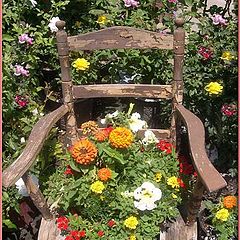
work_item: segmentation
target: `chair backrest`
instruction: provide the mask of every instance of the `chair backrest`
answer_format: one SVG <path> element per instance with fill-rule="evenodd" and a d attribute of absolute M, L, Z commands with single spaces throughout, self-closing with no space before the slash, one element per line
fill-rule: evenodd
<path fill-rule="evenodd" d="M 183 28 L 184 20 L 178 17 L 175 21 L 176 28 L 173 34 L 164 34 L 130 27 L 118 26 L 106 28 L 101 30 L 75 36 L 68 36 L 64 29 L 65 25 L 65 21 L 58 21 L 56 24 L 59 30 L 56 35 L 58 52 L 61 68 L 61 74 L 63 97 L 64 104 L 69 105 L 70 109 L 66 124 L 67 134 L 71 144 L 77 137 L 77 131 L 76 120 L 74 114 L 73 104 L 76 99 L 83 98 L 116 97 L 158 98 L 167 99 L 172 99 L 172 119 L 170 133 L 173 144 L 175 143 L 176 136 L 175 122 L 174 118 L 175 106 L 182 103 L 183 87 L 183 67 L 185 36 L 185 32 Z M 174 54 L 173 75 L 173 79 L 170 85 L 133 84 L 112 84 L 106 85 L 101 84 L 95 85 L 73 85 L 71 77 L 69 55 L 71 51 L 93 50 L 106 49 L 128 49 L 126 48 L 139 49 L 172 49 Z"/>

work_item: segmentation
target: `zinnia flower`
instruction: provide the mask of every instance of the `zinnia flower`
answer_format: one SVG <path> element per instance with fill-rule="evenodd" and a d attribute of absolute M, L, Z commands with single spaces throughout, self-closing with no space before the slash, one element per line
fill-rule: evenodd
<path fill-rule="evenodd" d="M 224 51 L 222 54 L 222 56 L 220 58 L 225 61 L 230 61 L 234 59 L 235 59 L 235 55 L 234 57 L 230 51 Z"/>
<path fill-rule="evenodd" d="M 98 194 L 101 194 L 102 192 L 105 188 L 104 184 L 102 183 L 104 182 L 98 181 L 94 182 L 93 185 L 92 183 L 90 187 L 91 191 L 92 191 Z"/>
<path fill-rule="evenodd" d="M 100 16 L 99 16 L 96 22 L 101 25 L 105 25 L 108 21 L 106 16 L 102 15 Z"/>
<path fill-rule="evenodd" d="M 211 95 L 217 95 L 221 93 L 222 93 L 223 89 L 223 86 L 217 82 L 210 82 L 206 87 L 205 85 L 205 90 Z"/>
<path fill-rule="evenodd" d="M 177 177 L 174 176 L 167 179 L 167 184 L 173 188 L 179 188 L 180 186 L 179 181 Z"/>
<path fill-rule="evenodd" d="M 71 167 L 69 166 L 71 165 L 67 165 L 67 167 L 65 171 L 64 172 L 65 175 L 73 175 L 73 171 Z"/>
<path fill-rule="evenodd" d="M 97 174 L 100 180 L 103 181 L 108 181 L 106 180 L 111 179 L 112 174 L 110 169 L 108 168 L 102 168 L 100 169 L 99 169 Z"/>
<path fill-rule="evenodd" d="M 157 201 L 161 199 L 162 195 L 162 191 L 158 188 L 155 187 L 152 183 L 148 182 L 144 182 L 143 184 L 134 191 L 134 198 L 138 201 L 134 201 L 134 206 L 140 210 L 142 211 L 147 210 L 151 210 L 155 208 L 156 208 L 155 200 L 156 201 Z"/>
<path fill-rule="evenodd" d="M 94 133 L 98 131 L 98 124 L 94 121 L 90 121 L 86 122 L 81 125 L 81 129 L 83 130 L 83 134 L 85 135 L 90 133 Z"/>
<path fill-rule="evenodd" d="M 220 14 L 214 14 L 212 18 L 211 19 L 213 20 L 213 24 L 216 25 L 227 25 L 227 20 L 223 18 Z"/>
<path fill-rule="evenodd" d="M 57 227 L 61 230 L 67 230 L 69 221 L 67 217 L 63 216 L 61 217 L 60 217 L 56 219 L 57 223 Z"/>
<path fill-rule="evenodd" d="M 221 112 L 225 115 L 229 117 L 234 115 L 238 112 L 236 110 L 236 106 L 233 104 L 231 104 L 227 105 L 229 104 L 224 104 L 221 109 Z"/>
<path fill-rule="evenodd" d="M 236 206 L 237 206 L 237 198 L 234 196 L 226 196 L 225 198 L 224 196 L 223 203 L 225 208 L 230 209 Z"/>
<path fill-rule="evenodd" d="M 228 210 L 224 208 L 223 208 L 218 211 L 217 212 L 215 216 L 216 218 L 222 221 L 227 221 L 227 220 L 229 216 L 230 215 Z"/>
<path fill-rule="evenodd" d="M 124 0 L 124 3 L 125 7 L 138 7 L 139 3 L 138 1 L 134 0 Z"/>
<path fill-rule="evenodd" d="M 107 129 L 103 129 L 101 130 L 97 130 L 99 131 L 95 132 L 94 136 L 97 141 L 101 142 L 105 141 L 108 137 L 109 135 L 109 131 Z"/>
<path fill-rule="evenodd" d="M 48 26 L 53 34 L 53 32 L 57 32 L 58 30 L 58 28 L 56 26 L 56 22 L 61 20 L 58 18 L 60 17 L 54 17 L 50 20 L 50 24 L 49 22 Z"/>
<path fill-rule="evenodd" d="M 116 148 L 120 148 L 120 149 L 129 147 L 132 144 L 133 140 L 133 136 L 132 132 L 128 129 L 123 127 L 117 127 L 116 129 L 112 130 L 109 136 L 109 140 L 111 145 Z"/>
<path fill-rule="evenodd" d="M 170 143 L 164 140 L 160 140 L 158 144 L 157 143 L 157 148 L 161 150 L 162 151 L 167 152 L 165 153 L 170 154 L 172 153 L 173 145 Z"/>
<path fill-rule="evenodd" d="M 128 218 L 124 221 L 124 224 L 127 228 L 132 229 L 136 229 L 137 225 L 138 225 L 138 221 L 136 217 L 132 216 Z"/>
<path fill-rule="evenodd" d="M 83 71 L 89 68 L 90 63 L 85 59 L 83 58 L 79 58 L 73 62 L 72 66 L 78 70 L 82 70 Z"/>
<path fill-rule="evenodd" d="M 97 155 L 97 149 L 95 145 L 87 139 L 81 139 L 75 143 L 72 147 L 70 151 L 71 155 L 75 160 L 76 162 L 80 164 L 87 165 L 91 164 L 95 159 Z"/>

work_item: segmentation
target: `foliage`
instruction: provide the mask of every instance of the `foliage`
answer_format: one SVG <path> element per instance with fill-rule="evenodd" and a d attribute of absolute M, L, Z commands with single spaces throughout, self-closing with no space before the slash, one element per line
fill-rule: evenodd
<path fill-rule="evenodd" d="M 231 239 L 235 237 L 237 238 L 237 228 L 238 216 L 237 201 L 237 197 L 233 196 L 229 197 L 235 198 L 235 203 L 230 209 L 228 205 L 224 204 L 224 199 L 229 196 L 225 196 L 227 197 L 222 197 L 219 203 L 214 203 L 210 201 L 204 201 L 204 204 L 211 214 L 208 216 L 208 220 L 209 220 L 211 224 L 217 232 L 218 239 L 221 240 L 226 240 Z"/>

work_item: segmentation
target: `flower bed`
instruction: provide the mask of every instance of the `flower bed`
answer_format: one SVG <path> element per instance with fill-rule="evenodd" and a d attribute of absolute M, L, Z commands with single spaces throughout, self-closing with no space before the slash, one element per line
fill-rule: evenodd
<path fill-rule="evenodd" d="M 152 131 L 146 129 L 144 139 L 138 139 L 136 132 L 146 126 L 145 122 L 141 120 L 138 113 L 129 114 L 131 110 L 127 113 L 121 112 L 109 113 L 102 122 L 111 122 L 112 126 L 99 129 L 93 121 L 82 124 L 83 135 L 74 145 L 70 147 L 68 157 L 59 168 L 57 172 L 51 176 L 48 182 L 49 187 L 44 192 L 57 209 L 58 214 L 57 225 L 67 240 L 74 239 L 96 239 L 100 238 L 109 239 L 155 239 L 160 231 L 160 223 L 175 218 L 178 214 L 177 206 L 181 201 L 181 187 L 186 187 L 179 175 L 183 170 L 183 164 L 179 164 L 173 146 L 165 140 L 158 140 Z"/>

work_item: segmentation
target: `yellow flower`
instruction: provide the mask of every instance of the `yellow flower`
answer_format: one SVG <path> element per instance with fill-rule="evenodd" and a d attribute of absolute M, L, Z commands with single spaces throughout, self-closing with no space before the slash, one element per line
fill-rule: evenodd
<path fill-rule="evenodd" d="M 215 216 L 216 216 L 216 218 L 222 221 L 227 221 L 227 220 L 229 216 L 230 215 L 228 210 L 224 208 L 221 209 L 217 212 Z"/>
<path fill-rule="evenodd" d="M 177 197 L 177 195 L 173 193 L 171 195 L 173 199 L 176 199 Z"/>
<path fill-rule="evenodd" d="M 88 69 L 90 64 L 86 59 L 82 58 L 79 58 L 73 62 L 72 66 L 78 70 L 84 70 Z"/>
<path fill-rule="evenodd" d="M 159 172 L 158 171 L 155 175 L 155 180 L 156 182 L 160 182 L 162 178 L 162 174 Z"/>
<path fill-rule="evenodd" d="M 131 234 L 129 238 L 129 240 L 136 240 L 136 236 L 133 234 Z"/>
<path fill-rule="evenodd" d="M 92 185 L 91 183 L 90 189 L 94 192 L 99 194 L 103 193 L 102 192 L 105 188 L 104 184 L 102 183 L 104 182 L 98 181 L 94 182 Z"/>
<path fill-rule="evenodd" d="M 179 182 L 177 177 L 173 176 L 173 177 L 168 178 L 167 183 L 169 185 L 173 188 L 179 188 L 180 187 Z"/>
<path fill-rule="evenodd" d="M 97 21 L 96 22 L 101 25 L 103 25 L 107 23 L 108 21 L 106 16 L 102 15 L 100 16 L 99 16 Z"/>
<path fill-rule="evenodd" d="M 210 96 L 211 94 L 215 94 L 216 95 L 221 93 L 223 89 L 223 86 L 217 82 L 210 82 L 205 88 L 205 90 L 209 92 Z"/>
<path fill-rule="evenodd" d="M 138 221 L 136 217 L 132 216 L 128 218 L 124 221 L 124 224 L 127 228 L 132 229 L 136 229 L 137 224 L 138 226 Z"/>
<path fill-rule="evenodd" d="M 129 129 L 122 127 L 117 127 L 116 129 L 112 130 L 109 136 L 109 140 L 111 145 L 112 146 L 116 148 L 120 148 L 121 149 L 129 147 L 132 144 L 133 140 L 134 137 L 132 133 Z"/>
<path fill-rule="evenodd" d="M 224 51 L 222 54 L 222 56 L 220 58 L 227 61 L 230 61 L 235 58 L 231 53 L 230 51 Z"/>

